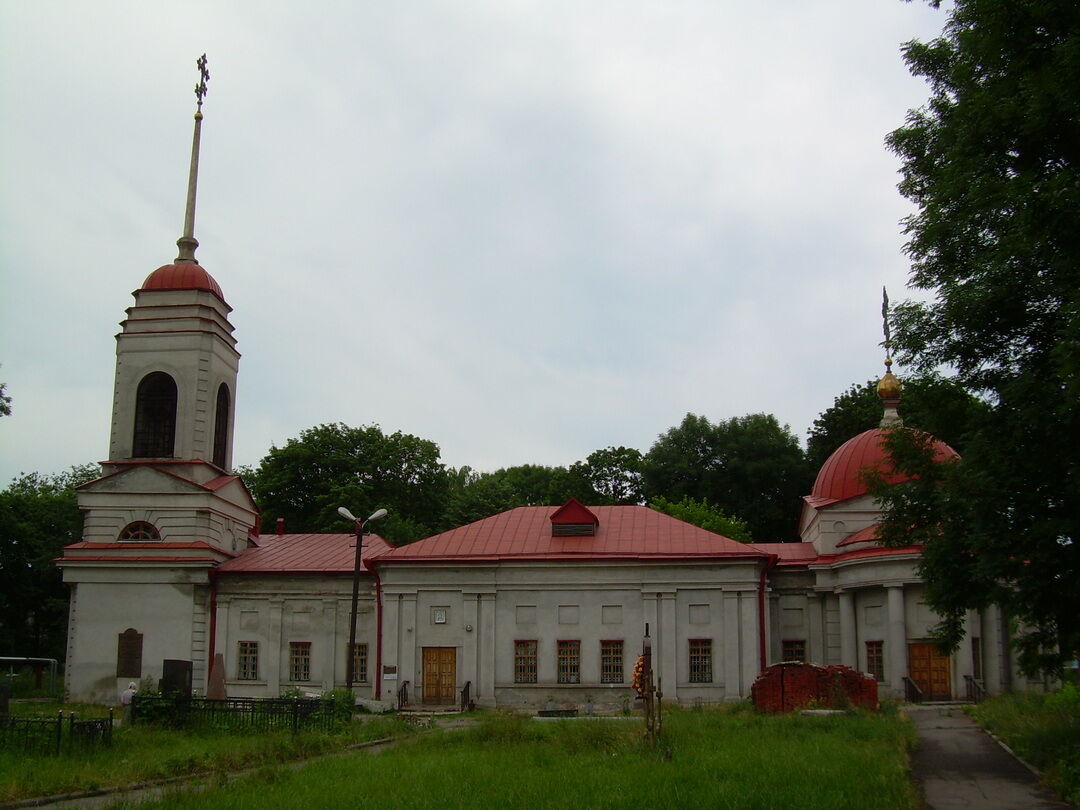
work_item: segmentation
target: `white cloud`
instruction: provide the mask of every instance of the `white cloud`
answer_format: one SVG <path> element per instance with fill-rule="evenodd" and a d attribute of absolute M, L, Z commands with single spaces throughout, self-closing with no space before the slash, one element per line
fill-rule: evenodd
<path fill-rule="evenodd" d="M 899 42 L 937 34 L 945 12 L 905 3 L 503 3 L 188 3 L 44 1 L 0 6 L 1 125 L 5 134 L 0 197 L 1 376 L 15 399 L 15 415 L 0 421 L 0 477 L 98 459 L 107 445 L 116 325 L 144 276 L 173 257 L 182 217 L 197 55 L 207 50 L 212 75 L 206 108 L 197 228 L 200 260 L 221 284 L 232 306 L 241 351 L 236 460 L 245 463 L 319 422 L 377 423 L 438 441 L 447 464 L 491 468 L 518 462 L 569 463 L 606 444 L 647 445 L 690 410 L 718 419 L 764 409 L 801 434 L 849 383 L 874 375 L 880 366 L 878 296 L 882 282 L 899 298 L 906 271 L 897 222 L 908 209 L 895 190 L 897 164 L 882 140 L 927 93 L 900 62 Z"/>

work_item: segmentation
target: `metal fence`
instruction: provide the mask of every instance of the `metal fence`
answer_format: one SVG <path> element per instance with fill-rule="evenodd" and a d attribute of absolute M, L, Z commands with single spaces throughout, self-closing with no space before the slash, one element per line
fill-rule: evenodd
<path fill-rule="evenodd" d="M 295 731 L 315 729 L 330 730 L 339 718 L 339 714 L 332 703 L 317 699 L 269 699 L 251 698 L 211 699 L 206 698 L 134 695 L 131 707 L 132 724 L 155 724 L 178 728 L 209 728 L 233 731 L 262 731 L 282 729 Z"/>
<path fill-rule="evenodd" d="M 0 717 L 0 748 L 13 749 L 31 753 L 58 755 L 62 753 L 73 753 L 111 746 L 113 722 L 111 709 L 108 718 L 86 719 L 80 720 L 73 712 L 65 718 L 62 711 L 54 718 Z"/>

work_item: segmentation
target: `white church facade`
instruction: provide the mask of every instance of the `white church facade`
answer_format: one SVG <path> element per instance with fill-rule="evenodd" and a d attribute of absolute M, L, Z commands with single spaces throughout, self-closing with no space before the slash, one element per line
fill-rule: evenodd
<path fill-rule="evenodd" d="M 394 702 L 407 691 L 411 704 L 457 702 L 463 694 L 481 706 L 539 706 L 548 701 L 618 705 L 630 694 L 631 670 L 648 626 L 664 698 L 682 702 L 742 700 L 762 668 L 785 659 L 848 665 L 878 679 L 883 695 L 902 697 L 914 687 L 927 698 L 962 698 L 973 682 L 992 693 L 1025 683 L 1011 661 L 1006 620 L 995 610 L 969 615 L 967 639 L 956 654 L 945 658 L 928 641 L 935 621 L 916 573 L 919 548 L 886 549 L 875 540 L 878 511 L 861 472 L 884 463 L 880 429 L 863 432 L 838 449 L 823 467 L 804 504 L 799 543 L 745 545 L 640 506 L 589 506 L 578 503 L 514 509 L 397 549 L 369 534 L 362 551 L 356 644 L 349 649 L 355 534 L 261 533 L 257 506 L 241 479 L 231 473 L 238 354 L 223 289 L 194 259 L 194 180 L 179 259 L 152 272 L 139 288 L 119 335 L 109 452 L 100 477 L 79 489 L 85 535 L 57 561 L 71 590 L 65 687 L 70 700 L 114 702 L 130 680 L 161 678 L 164 660 L 191 661 L 194 690 L 206 693 L 217 654 L 229 696 L 277 696 L 285 689 L 318 692 L 345 686 L 351 654 L 359 697 Z M 890 373 L 881 384 L 888 417 L 894 410 L 898 387 Z M 943 459 L 956 453 L 940 444 Z"/>

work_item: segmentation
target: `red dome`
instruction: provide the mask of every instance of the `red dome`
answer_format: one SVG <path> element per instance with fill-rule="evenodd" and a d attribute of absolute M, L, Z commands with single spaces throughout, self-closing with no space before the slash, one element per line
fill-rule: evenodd
<path fill-rule="evenodd" d="M 190 290 L 201 290 L 213 293 L 223 301 L 225 300 L 221 288 L 213 277 L 200 265 L 188 262 L 181 262 L 160 267 L 147 277 L 139 291 Z"/>
<path fill-rule="evenodd" d="M 887 458 L 883 440 L 886 432 L 879 427 L 861 433 L 844 443 L 829 457 L 820 470 L 807 500 L 814 506 L 821 506 L 867 494 L 868 488 L 864 480 L 864 474 L 868 471 L 881 471 L 885 473 L 885 479 L 889 484 L 905 480 L 907 476 L 892 471 L 892 462 Z M 943 442 L 934 439 L 935 459 L 940 461 L 959 457 L 956 451 Z"/>

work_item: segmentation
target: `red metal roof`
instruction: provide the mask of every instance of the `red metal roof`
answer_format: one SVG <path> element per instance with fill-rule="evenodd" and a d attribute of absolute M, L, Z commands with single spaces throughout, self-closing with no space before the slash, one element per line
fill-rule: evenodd
<path fill-rule="evenodd" d="M 893 483 L 907 480 L 907 476 L 895 472 L 882 442 L 887 432 L 879 427 L 859 434 L 841 445 L 828 459 L 819 471 L 810 495 L 805 497 L 806 502 L 815 508 L 850 499 L 868 493 L 868 488 L 865 479 L 866 472 L 882 472 L 886 482 Z M 935 456 L 938 461 L 959 457 L 955 450 L 939 440 L 934 440 Z"/>
<path fill-rule="evenodd" d="M 258 546 L 243 551 L 237 557 L 222 564 L 218 569 L 223 574 L 351 573 L 354 567 L 355 555 L 355 533 L 340 534 L 263 534 L 254 539 Z M 378 535 L 367 534 L 364 539 L 363 560 L 385 554 L 392 546 Z M 361 571 L 368 571 L 367 566 L 362 562 Z"/>
<path fill-rule="evenodd" d="M 775 554 L 779 558 L 778 565 L 795 564 L 806 564 L 815 560 L 818 555 L 812 543 L 806 542 L 798 543 L 755 543 L 752 547 L 766 553 Z"/>
<path fill-rule="evenodd" d="M 865 542 L 872 542 L 878 539 L 877 531 L 880 524 L 874 524 L 850 535 L 838 543 L 838 547 L 842 547 Z"/>
<path fill-rule="evenodd" d="M 921 546 L 910 546 L 899 548 L 891 548 L 874 546 L 833 554 L 818 555 L 811 542 L 801 543 L 756 543 L 753 547 L 764 552 L 775 554 L 779 557 L 778 567 L 805 566 L 812 564 L 827 564 L 865 558 L 905 555 L 922 552 Z M 869 531 L 868 529 L 856 534 Z"/>
<path fill-rule="evenodd" d="M 459 561 L 482 562 L 505 560 L 671 559 L 710 557 L 765 557 L 764 552 L 642 506 L 608 506 L 588 507 L 599 521 L 595 536 L 552 537 L 550 518 L 557 508 L 548 505 L 516 508 L 387 552 L 378 557 L 379 566 L 398 562 Z"/>
<path fill-rule="evenodd" d="M 224 302 L 223 292 L 214 278 L 200 265 L 188 262 L 181 262 L 160 267 L 147 277 L 139 291 L 192 290 L 201 290 L 213 293 Z"/>

